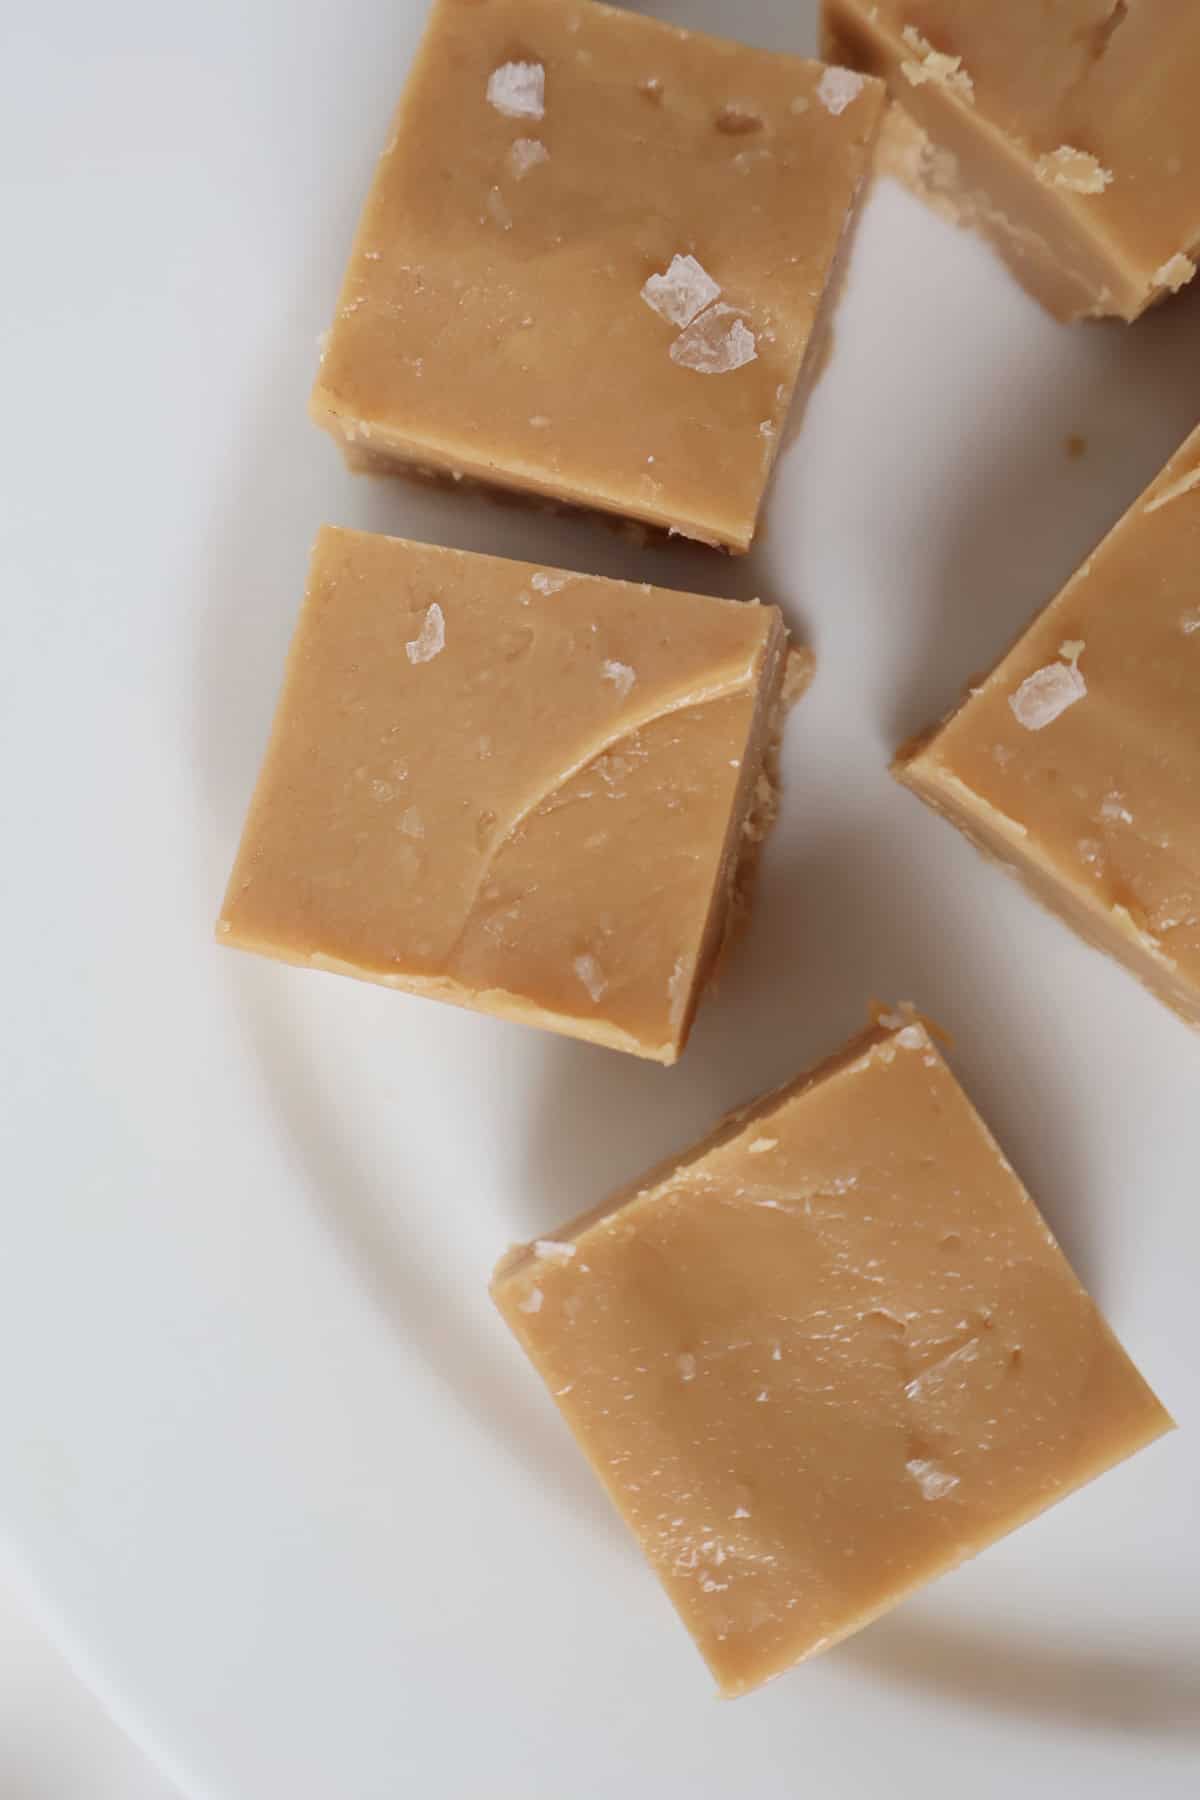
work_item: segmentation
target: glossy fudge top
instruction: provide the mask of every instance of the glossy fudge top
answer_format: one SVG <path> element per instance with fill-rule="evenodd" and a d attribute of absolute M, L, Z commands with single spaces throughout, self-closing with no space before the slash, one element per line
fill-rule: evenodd
<path fill-rule="evenodd" d="M 352 443 L 633 517 L 740 550 L 748 546 L 779 437 L 883 111 L 883 85 L 806 60 L 746 48 L 581 0 L 438 0 L 360 226 L 313 402 L 315 417 Z"/>
<path fill-rule="evenodd" d="M 319 538 L 271 739 L 218 928 L 227 942 L 542 1024 L 670 1062 L 678 1052 L 718 941 L 784 670 L 785 634 L 777 610 L 613 581 L 328 527 Z"/>
<path fill-rule="evenodd" d="M 492 1291 L 727 1694 L 741 1692 L 863 1625 L 914 1587 L 973 1553 L 1167 1428 L 1170 1422 L 1080 1286 L 1042 1218 L 916 1018 L 897 1014 L 812 1075 L 733 1117 L 709 1140 L 593 1214 L 508 1257 Z"/>

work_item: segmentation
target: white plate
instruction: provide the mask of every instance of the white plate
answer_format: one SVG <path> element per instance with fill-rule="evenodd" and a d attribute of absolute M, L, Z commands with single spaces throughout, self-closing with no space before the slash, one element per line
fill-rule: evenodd
<path fill-rule="evenodd" d="M 1134 328 L 1058 329 L 1014 289 L 987 253 L 888 188 L 866 212 L 829 368 L 782 470 L 761 549 L 743 564 L 688 550 L 637 552 L 608 529 L 350 477 L 304 416 L 306 394 L 355 216 L 418 30 L 418 6 L 393 0 L 213 0 L 206 8 L 45 0 L 0 24 L 6 282 L 3 574 L 5 1004 L 0 1285 L 1 1534 L 74 1657 L 188 1791 L 222 1800 L 559 1799 L 922 1795 L 1194 1793 L 1198 1754 L 1196 1438 L 1180 1431 L 819 1663 L 736 1705 L 713 1706 L 705 1673 L 484 1297 L 489 1266 L 508 1241 L 546 1229 L 850 1033 L 873 995 L 915 997 L 955 1033 L 960 1070 L 1142 1367 L 1186 1426 L 1196 1413 L 1200 1043 L 1126 976 L 1075 941 L 886 777 L 888 752 L 1006 644 L 1200 416 L 1199 293 Z M 316 527 L 323 518 L 781 603 L 820 654 L 820 678 L 788 732 L 786 802 L 751 935 L 676 1071 L 216 949 L 210 931 L 262 745 Z M 657 10 L 778 46 L 814 43 L 813 8 L 677 0 Z"/>

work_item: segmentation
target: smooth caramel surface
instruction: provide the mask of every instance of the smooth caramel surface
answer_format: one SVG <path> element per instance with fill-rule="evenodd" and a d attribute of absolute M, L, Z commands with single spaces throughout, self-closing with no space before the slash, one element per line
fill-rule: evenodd
<path fill-rule="evenodd" d="M 1035 893 L 1084 935 L 1117 957 L 1192 1024 L 1200 1025 L 1200 434 L 1198 430 L 999 665 L 942 726 L 898 757 L 897 776 L 1025 880 Z"/>
<path fill-rule="evenodd" d="M 437 0 L 363 215 L 311 406 L 357 465 L 417 464 L 631 517 L 739 551 L 748 547 L 794 390 L 822 334 L 815 330 L 869 159 L 885 101 L 883 86 L 800 59 L 753 50 L 583 0 Z"/>
<path fill-rule="evenodd" d="M 865 1624 L 916 1586 L 950 1568 L 1169 1428 L 1170 1421 L 1079 1284 L 1041 1216 L 915 1017 L 886 1014 L 882 1024 L 814 1073 L 728 1120 L 709 1140 L 595 1213 L 504 1259 L 493 1282 L 494 1297 L 671 1598 L 726 1695 L 741 1693 Z"/>
<path fill-rule="evenodd" d="M 841 0 L 823 0 L 827 54 L 884 77 L 894 98 L 928 136 L 907 171 L 913 184 L 989 236 L 1021 280 L 1059 317 L 1112 314 L 1129 319 L 1194 277 L 1200 229 L 1200 11 L 1191 0 L 1054 0 Z"/>
<path fill-rule="evenodd" d="M 738 866 L 772 807 L 764 767 L 778 723 L 786 637 L 778 611 L 326 527 L 319 538 L 269 746 L 218 925 L 223 942 L 565 1031 L 669 1063 L 679 1052 L 724 932 Z"/>

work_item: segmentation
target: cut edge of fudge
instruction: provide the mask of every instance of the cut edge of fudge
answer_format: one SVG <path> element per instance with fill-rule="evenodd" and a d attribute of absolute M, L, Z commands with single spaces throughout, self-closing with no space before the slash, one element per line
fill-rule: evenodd
<path fill-rule="evenodd" d="M 721 846 L 706 919 L 686 996 L 673 1014 L 671 1034 L 658 1042 L 639 1036 L 602 1017 L 552 1009 L 503 986 L 479 988 L 450 976 L 385 970 L 318 951 L 299 953 L 229 916 L 238 893 L 245 847 L 271 779 L 275 748 L 288 728 L 285 707 L 294 660 L 302 654 L 302 619 L 319 573 L 320 550 L 340 529 L 326 525 L 317 539 L 300 615 L 289 648 L 274 717 L 215 931 L 218 943 L 287 964 L 340 975 L 590 1042 L 665 1065 L 675 1064 L 685 1048 L 697 1010 L 748 918 L 762 849 L 778 812 L 780 748 L 787 715 L 806 690 L 816 665 L 811 650 L 792 645 L 780 610 L 772 606 L 760 606 L 769 628 L 752 672 L 737 684 L 737 691 L 755 691 L 755 706 L 732 807 Z M 612 745 L 605 739 L 580 766 L 579 773 L 604 756 Z M 621 736 L 638 727 L 626 721 Z M 660 714 L 651 712 L 642 723 L 650 724 Z"/>
<path fill-rule="evenodd" d="M 738 556 L 749 551 L 756 535 L 757 523 L 749 531 L 715 535 L 709 521 L 694 521 L 631 498 L 620 500 L 560 476 L 552 479 L 528 465 L 522 466 L 511 458 L 500 464 L 472 453 L 465 445 L 435 438 L 409 439 L 389 428 L 345 415 L 331 400 L 318 380 L 309 402 L 310 418 L 338 442 L 350 472 L 395 476 L 433 484 L 482 489 L 493 494 L 543 504 L 548 510 L 601 515 L 619 522 L 632 522 L 666 538 L 680 538 Z"/>
<path fill-rule="evenodd" d="M 517 1276 L 537 1267 L 540 1258 L 538 1246 L 549 1241 L 578 1245 L 594 1227 L 616 1214 L 640 1203 L 648 1204 L 714 1152 L 739 1137 L 747 1128 L 768 1118 L 783 1105 L 802 1097 L 805 1092 L 851 1069 L 896 1034 L 893 1028 L 874 1021 L 838 1050 L 818 1060 L 799 1075 L 748 1102 L 732 1108 L 700 1139 L 679 1153 L 669 1154 L 600 1202 L 556 1228 L 552 1240 L 544 1237 L 511 1246 L 496 1263 L 489 1287 L 493 1298 Z M 902 1022 L 926 1028 L 915 1010 Z"/>
<path fill-rule="evenodd" d="M 1188 1025 L 1200 1030 L 1200 994 L 1194 985 L 1180 978 L 1176 964 L 1139 925 L 1127 907 L 1102 905 L 1082 878 L 1069 878 L 1030 842 L 1025 826 L 1007 816 L 951 773 L 922 766 L 922 753 L 935 741 L 939 727 L 903 745 L 892 765 L 893 776 L 947 822 L 957 828 L 978 852 L 1018 880 L 1027 894 L 1092 947 L 1117 961 Z"/>
<path fill-rule="evenodd" d="M 680 540 L 733 556 L 743 556 L 763 541 L 765 516 L 783 453 L 799 436 L 809 402 L 836 350 L 835 318 L 845 290 L 854 244 L 873 170 L 868 162 L 853 197 L 804 350 L 788 391 L 753 519 L 747 530 L 715 535 L 708 520 L 702 525 L 637 503 L 607 499 L 591 490 L 562 491 L 569 484 L 522 476 L 519 482 L 504 468 L 455 450 L 453 454 L 432 440 L 406 440 L 380 426 L 346 415 L 324 390 L 319 371 L 309 399 L 309 418 L 335 441 L 350 473 L 407 480 L 418 485 L 469 493 L 503 506 L 597 519 L 645 544 L 668 544 Z M 341 310 L 353 283 L 349 273 L 337 311 Z M 353 271 L 357 251 L 351 253 L 348 268 Z M 874 140 L 881 143 L 883 119 Z"/>
<path fill-rule="evenodd" d="M 1054 155 L 1078 158 L 1079 174 L 1043 172 L 1048 162 L 973 108 L 970 74 L 958 58 L 944 55 L 910 28 L 900 35 L 883 22 L 863 18 L 834 0 L 822 0 L 822 54 L 886 81 L 893 101 L 880 140 L 876 171 L 893 177 L 944 218 L 987 239 L 1018 282 L 1062 323 L 1089 317 L 1116 317 L 1132 323 L 1148 308 L 1176 292 L 1195 276 L 1197 244 L 1184 246 L 1149 278 L 1131 266 L 1123 248 L 1088 200 L 1112 178 L 1088 153 L 1064 146 Z M 923 80 L 900 79 L 902 70 L 914 63 L 930 71 Z"/>
<path fill-rule="evenodd" d="M 782 788 L 781 761 L 784 733 L 791 709 L 803 699 L 816 673 L 816 658 L 810 647 L 787 642 L 776 700 L 771 715 L 752 799 L 742 818 L 740 846 L 730 880 L 721 933 L 706 982 L 710 990 L 718 985 L 728 957 L 748 927 L 756 893 L 763 850 L 775 826 L 780 809 Z"/>
<path fill-rule="evenodd" d="M 505 510 L 519 510 L 554 517 L 581 518 L 601 524 L 639 548 L 670 549 L 676 545 L 698 543 L 721 554 L 740 555 L 746 552 L 711 536 L 693 537 L 676 526 L 659 527 L 620 509 L 606 509 L 565 499 L 561 495 L 539 492 L 464 473 L 462 469 L 435 465 L 426 461 L 409 461 L 375 449 L 371 443 L 351 442 L 311 412 L 314 421 L 334 439 L 350 474 L 405 481 L 415 486 L 465 494 Z"/>
<path fill-rule="evenodd" d="M 873 1059 L 890 1062 L 899 1049 L 918 1043 L 924 1053 L 935 1057 L 945 1073 L 960 1087 L 948 1063 L 938 1050 L 936 1039 L 946 1034 L 912 1003 L 904 1000 L 892 1008 L 873 1003 L 871 1021 L 842 1046 L 810 1064 L 805 1070 L 754 1098 L 729 1109 L 704 1136 L 681 1151 L 669 1154 L 595 1205 L 584 1210 L 557 1228 L 551 1241 L 545 1236 L 509 1247 L 495 1265 L 489 1289 L 493 1294 L 522 1272 L 535 1268 L 540 1260 L 538 1246 L 549 1241 L 578 1244 L 597 1225 L 638 1203 L 651 1204 L 661 1193 L 678 1184 L 679 1177 L 746 1132 L 807 1093 L 847 1073 L 857 1073 Z M 1012 1174 L 1011 1165 L 977 1112 L 978 1122 L 1000 1162 Z"/>
<path fill-rule="evenodd" d="M 431 437 L 415 439 L 348 413 L 325 388 L 319 367 L 307 408 L 312 422 L 334 439 L 351 473 L 405 479 L 424 485 L 469 492 L 501 504 L 600 518 L 616 527 L 643 533 L 649 541 L 664 542 L 680 539 L 731 555 L 745 555 L 762 539 L 766 512 L 784 449 L 798 437 L 810 398 L 825 373 L 835 348 L 835 317 L 844 294 L 855 239 L 872 176 L 872 152 L 877 158 L 885 121 L 896 109 L 888 106 L 879 116 L 860 180 L 850 202 L 803 353 L 790 382 L 753 519 L 746 530 L 714 534 L 711 520 L 694 521 L 631 499 L 618 500 L 577 485 L 478 457 L 467 447 Z M 334 315 L 338 318 L 353 295 L 360 251 L 373 236 L 365 211 L 357 230 Z"/>
<path fill-rule="evenodd" d="M 1091 946 L 1115 959 L 1186 1024 L 1200 1029 L 1200 986 L 1178 974 L 1178 966 L 1124 905 L 1106 905 L 1082 875 L 1064 873 L 1030 838 L 1024 823 L 1007 815 L 957 776 L 926 757 L 946 728 L 971 706 L 975 691 L 995 676 L 1045 612 L 1058 605 L 1089 574 L 1092 558 L 1144 513 L 1151 513 L 1191 492 L 1200 482 L 1200 465 L 1178 475 L 1179 464 L 1189 462 L 1200 445 L 1200 434 L 1194 432 L 1120 518 L 1050 602 L 1018 635 L 997 660 L 982 683 L 977 683 L 936 723 L 913 736 L 898 748 L 890 768 L 895 779 L 961 832 L 977 851 L 1015 877 L 1031 897 Z"/>
<path fill-rule="evenodd" d="M 641 1549 L 638 1521 L 627 1509 L 625 1495 L 606 1466 L 594 1459 L 586 1437 L 549 1387 L 521 1327 L 524 1318 L 539 1309 L 529 1304 L 540 1268 L 573 1257 L 596 1227 L 618 1214 L 653 1205 L 662 1194 L 686 1185 L 688 1174 L 715 1152 L 822 1085 L 860 1071 L 876 1059 L 888 1062 L 918 1046 L 925 1057 L 933 1059 L 961 1097 L 984 1142 L 1013 1182 L 1055 1248 L 1060 1248 L 1035 1201 L 935 1044 L 934 1027 L 907 1001 L 891 1012 L 875 1007 L 875 1021 L 842 1047 L 787 1083 L 728 1113 L 707 1136 L 680 1154 L 667 1157 L 608 1198 L 554 1230 L 553 1234 L 511 1247 L 497 1262 L 489 1286 L 490 1297 L 546 1387 L 580 1451 Z M 705 1653 L 667 1587 L 665 1593 L 715 1680 L 721 1699 L 738 1698 L 845 1641 L 933 1582 L 978 1555 L 1177 1427 L 1174 1419 L 1133 1364 L 1110 1325 L 1068 1264 L 1070 1274 L 1086 1297 L 1104 1337 L 1130 1365 L 1150 1401 L 1142 1426 L 1114 1444 L 1097 1447 L 1095 1456 L 1080 1465 L 1071 1479 L 1000 1519 L 969 1543 L 925 1564 L 912 1578 L 897 1585 L 878 1603 L 855 1611 L 839 1628 L 797 1655 L 783 1647 L 772 1665 L 743 1680 L 734 1679 Z"/>
<path fill-rule="evenodd" d="M 762 847 L 773 826 L 778 812 L 780 747 L 790 707 L 803 695 L 815 666 L 810 652 L 792 650 L 781 614 L 775 611 L 774 627 L 738 789 L 721 854 L 720 865 L 689 996 L 672 1039 L 655 1049 L 644 1048 L 640 1054 L 669 1066 L 677 1061 L 686 1045 L 700 1001 L 715 982 L 734 943 L 747 922 L 755 888 Z"/>

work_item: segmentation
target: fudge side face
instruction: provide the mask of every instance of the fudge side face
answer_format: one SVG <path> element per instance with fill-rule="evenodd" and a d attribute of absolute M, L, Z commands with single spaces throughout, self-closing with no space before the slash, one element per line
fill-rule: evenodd
<path fill-rule="evenodd" d="M 815 330 L 882 117 L 883 85 L 809 61 L 748 49 L 582 0 L 437 0 L 364 212 L 313 397 L 312 412 L 359 463 L 438 470 L 634 518 L 738 551 L 748 546 L 793 393 L 820 334 Z"/>
<path fill-rule="evenodd" d="M 823 0 L 826 53 L 886 79 L 893 98 L 920 135 L 895 169 L 941 208 L 988 235 L 1020 281 L 1057 316 L 1110 315 L 1131 319 L 1193 278 L 1200 237 L 1200 10 L 1185 0 L 1126 5 L 1123 0 L 1002 0 Z"/>
<path fill-rule="evenodd" d="M 739 1694 L 865 1624 L 908 1592 L 982 1548 L 1168 1428 L 1166 1416 L 1076 1279 L 1040 1214 L 917 1020 L 895 1018 L 811 1076 L 729 1121 L 708 1142 L 603 1209 L 504 1260 L 493 1283 L 495 1301 L 540 1374 L 726 1694 Z"/>
<path fill-rule="evenodd" d="M 271 738 L 217 930 L 224 942 L 557 1029 L 663 1061 L 675 1060 L 720 942 L 777 715 L 786 641 L 778 611 L 329 528 L 319 538 Z"/>
<path fill-rule="evenodd" d="M 1197 431 L 992 673 L 942 726 L 898 757 L 897 777 L 1023 878 L 1036 895 L 1091 941 L 1115 956 L 1190 1023 L 1200 1026 L 1200 436 Z"/>

